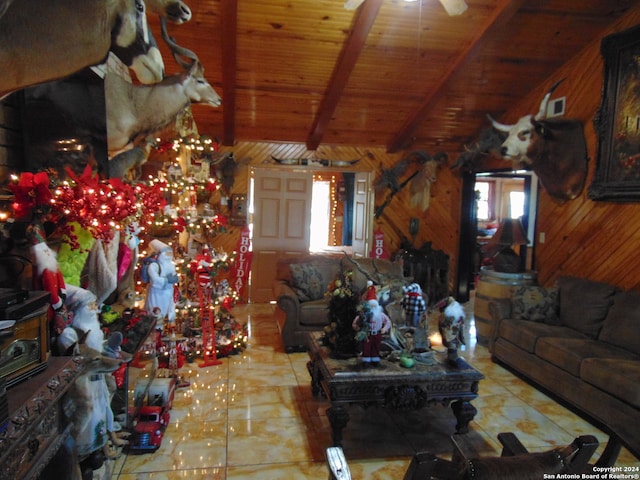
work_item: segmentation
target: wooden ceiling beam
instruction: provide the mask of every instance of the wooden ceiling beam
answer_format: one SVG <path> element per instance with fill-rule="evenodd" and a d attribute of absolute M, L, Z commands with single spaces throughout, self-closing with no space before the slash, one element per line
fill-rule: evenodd
<path fill-rule="evenodd" d="M 352 72 L 363 48 L 367 37 L 375 21 L 383 0 L 368 0 L 359 7 L 354 16 L 353 26 L 337 61 L 329 81 L 327 89 L 321 101 L 310 132 L 306 144 L 308 150 L 316 150 L 322 139 Z"/>
<path fill-rule="evenodd" d="M 223 129 L 222 144 L 226 146 L 233 146 L 235 141 L 236 86 L 237 56 L 237 25 L 238 19 L 237 0 L 221 0 L 221 18 L 223 18 L 221 31 L 222 65 L 223 101 L 222 105 L 223 113 Z"/>
<path fill-rule="evenodd" d="M 464 65 L 473 58 L 475 54 L 490 37 L 493 32 L 497 32 L 501 27 L 513 17 L 525 2 L 525 0 L 502 0 L 496 7 L 487 21 L 469 44 L 454 60 L 442 76 L 435 88 L 427 92 L 423 101 L 407 119 L 403 125 L 397 132 L 387 147 L 387 153 L 393 153 L 406 148 L 411 144 L 414 132 L 430 111 L 445 94 L 449 85 L 456 76 L 464 73 Z"/>

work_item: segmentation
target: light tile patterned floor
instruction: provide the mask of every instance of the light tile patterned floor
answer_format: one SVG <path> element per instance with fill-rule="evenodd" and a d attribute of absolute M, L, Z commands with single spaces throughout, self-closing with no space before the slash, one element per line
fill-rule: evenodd
<path fill-rule="evenodd" d="M 327 479 L 328 475 L 324 451 L 331 443 L 331 431 L 325 412 L 329 402 L 311 395 L 306 353 L 285 354 L 272 313 L 274 306 L 267 304 L 238 305 L 233 311 L 237 321 L 249 323 L 251 336 L 245 353 L 223 359 L 221 365 L 200 368 L 195 364 L 187 364 L 181 371 L 191 382 L 191 387 L 178 390 L 171 414 L 172 420 L 160 449 L 154 454 L 124 455 L 108 465 L 113 479 L 130 480 L 136 479 L 285 480 Z M 492 361 L 486 348 L 476 344 L 472 312 L 467 315 L 470 340 L 462 355 L 486 376 L 480 384 L 479 396 L 473 403 L 479 412 L 471 423 L 469 434 L 479 450 L 490 455 L 498 455 L 497 433 L 513 431 L 528 449 L 537 451 L 568 444 L 579 434 L 593 434 L 604 444 L 607 438 L 603 433 Z M 401 479 L 415 451 L 428 450 L 448 458 L 451 453 L 450 435 L 455 431 L 455 419 L 449 408 L 434 407 L 411 413 L 353 407 L 350 411 L 351 420 L 344 432 L 343 445 L 354 479 Z M 640 462 L 623 449 L 617 464 L 639 466 Z"/>

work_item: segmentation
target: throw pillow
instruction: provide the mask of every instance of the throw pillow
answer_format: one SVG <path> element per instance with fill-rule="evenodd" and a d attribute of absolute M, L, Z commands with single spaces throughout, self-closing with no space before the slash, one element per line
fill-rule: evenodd
<path fill-rule="evenodd" d="M 614 294 L 620 289 L 609 284 L 578 277 L 564 276 L 557 279 L 560 295 L 560 316 L 563 324 L 593 338 L 597 337 L 609 309 L 613 303 Z"/>
<path fill-rule="evenodd" d="M 608 313 L 599 336 L 600 340 L 638 354 L 640 354 L 640 292 L 630 291 L 618 293 L 614 298 L 613 304 Z"/>
<path fill-rule="evenodd" d="M 511 298 L 513 319 L 526 320 L 556 325 L 559 324 L 558 311 L 559 303 L 557 286 L 548 289 L 540 286 L 523 286 L 518 288 L 513 292 Z"/>
<path fill-rule="evenodd" d="M 291 275 L 293 283 L 292 287 L 301 302 L 316 300 L 322 299 L 326 288 L 325 282 L 320 272 L 314 264 L 306 263 L 290 264 Z"/>

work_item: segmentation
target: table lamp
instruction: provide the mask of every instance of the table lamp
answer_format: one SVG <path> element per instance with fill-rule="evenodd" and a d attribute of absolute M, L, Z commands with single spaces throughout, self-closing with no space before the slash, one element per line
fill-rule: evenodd
<path fill-rule="evenodd" d="M 493 267 L 496 272 L 513 273 L 518 273 L 524 271 L 520 256 L 512 248 L 513 245 L 524 245 L 528 244 L 527 236 L 520 219 L 505 218 L 500 224 L 490 243 L 496 245 L 500 248 L 493 258 Z"/>

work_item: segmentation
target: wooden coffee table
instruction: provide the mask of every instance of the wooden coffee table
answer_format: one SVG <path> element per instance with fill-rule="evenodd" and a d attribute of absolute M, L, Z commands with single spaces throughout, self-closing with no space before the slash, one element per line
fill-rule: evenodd
<path fill-rule="evenodd" d="M 331 401 L 331 405 L 327 410 L 327 416 L 331 425 L 334 445 L 340 446 L 342 441 L 342 432 L 349 420 L 347 407 L 352 404 L 358 404 L 364 406 L 382 406 L 399 410 L 418 409 L 435 404 L 450 405 L 457 421 L 456 433 L 467 433 L 469 423 L 474 417 L 478 410 L 469 402 L 477 397 L 479 381 L 484 378 L 483 374 L 461 359 L 457 368 L 446 363 L 444 354 L 438 357 L 438 363 L 431 366 L 417 363 L 413 368 L 405 368 L 394 362 L 383 360 L 379 368 L 373 367 L 361 368 L 358 358 L 340 359 L 332 358 L 330 350 L 322 344 L 322 332 L 308 333 L 308 351 L 310 358 L 307 367 L 310 374 L 312 391 L 315 396 L 323 394 Z"/>

